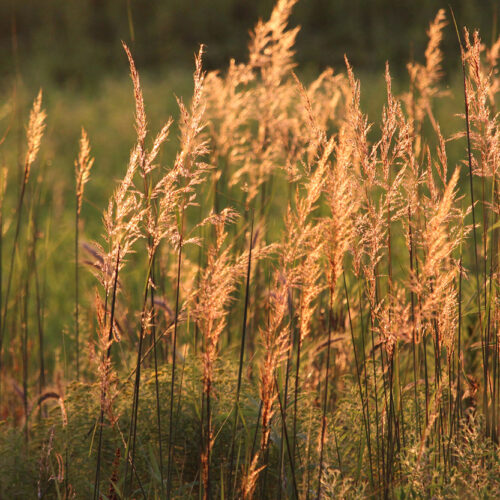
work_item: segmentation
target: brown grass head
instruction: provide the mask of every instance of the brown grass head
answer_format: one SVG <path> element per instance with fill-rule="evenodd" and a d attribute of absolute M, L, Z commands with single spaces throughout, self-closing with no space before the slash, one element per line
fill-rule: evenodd
<path fill-rule="evenodd" d="M 27 138 L 28 146 L 25 160 L 24 183 L 27 183 L 29 176 L 31 166 L 35 160 L 39 150 L 45 126 L 46 113 L 42 108 L 42 90 L 40 90 L 34 102 L 30 115 L 27 133 Z"/>
<path fill-rule="evenodd" d="M 80 213 L 83 199 L 84 187 L 90 177 L 90 171 L 95 160 L 90 155 L 91 148 L 86 131 L 82 127 L 81 136 L 79 143 L 79 152 L 78 157 L 75 161 L 76 188 L 77 208 L 78 215 Z"/>

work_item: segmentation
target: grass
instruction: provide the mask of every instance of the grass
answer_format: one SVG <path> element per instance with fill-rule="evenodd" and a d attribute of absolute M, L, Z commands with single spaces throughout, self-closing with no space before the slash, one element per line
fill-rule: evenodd
<path fill-rule="evenodd" d="M 442 75 L 441 38 L 450 28 L 442 10 L 430 25 L 427 52 L 408 66 L 408 75 L 391 75 L 389 63 L 381 76 L 358 76 L 346 57 L 346 69 L 313 77 L 295 68 L 293 48 L 297 29 L 287 26 L 294 0 L 279 0 L 269 20 L 260 22 L 252 32 L 247 63 L 231 62 L 224 72 L 203 72 L 203 46 L 196 57 L 193 77 L 172 73 L 140 78 L 131 52 L 124 45 L 132 78 L 100 82 L 96 96 L 48 88 L 35 99 L 26 130 L 23 110 L 29 90 L 17 81 L 1 122 L 7 132 L 0 148 L 7 184 L 1 207 L 1 351 L 1 497 L 188 498 L 453 498 L 498 496 L 499 313 L 498 304 L 498 183 L 499 145 L 497 44 L 485 51 L 478 35 L 464 32 L 462 42 L 463 81 Z"/>

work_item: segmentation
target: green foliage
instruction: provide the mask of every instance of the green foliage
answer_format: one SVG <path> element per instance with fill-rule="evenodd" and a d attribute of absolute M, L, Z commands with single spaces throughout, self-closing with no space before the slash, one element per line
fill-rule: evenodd
<path fill-rule="evenodd" d="M 23 430 L 8 428 L 4 423 L 0 433 L 0 460 L 2 464 L 0 479 L 0 495 L 4 498 L 31 498 L 38 491 L 43 491 L 43 498 L 64 498 L 66 488 L 79 498 L 92 496 L 96 449 L 96 421 L 99 411 L 98 386 L 74 382 L 67 389 L 65 403 L 68 420 L 64 426 L 60 406 L 47 403 L 48 414 L 41 420 L 35 414 L 31 416 L 28 446 Z M 447 444 L 453 466 L 446 472 L 436 457 L 441 452 L 431 438 L 422 448 L 416 429 L 411 394 L 404 404 L 405 440 L 395 458 L 395 471 L 394 497 L 401 499 L 431 497 L 438 498 L 496 498 L 500 493 L 500 459 L 496 445 L 484 435 L 484 422 L 472 414 L 467 415 L 459 432 Z M 344 395 L 329 418 L 322 498 L 365 498 L 370 483 L 368 458 L 357 386 L 347 378 Z M 180 406 L 175 408 L 174 498 L 198 498 L 199 482 L 201 393 L 200 388 L 200 359 L 196 356 L 188 356 L 176 385 Z M 143 372 L 138 425 L 139 452 L 136 456 L 136 472 L 148 498 L 159 497 L 161 492 L 158 467 L 155 403 L 154 372 L 150 369 Z M 231 437 L 231 413 L 233 409 L 237 370 L 234 364 L 222 361 L 217 365 L 213 416 L 216 440 L 212 458 L 214 478 L 227 474 Z M 302 391 L 299 401 L 297 476 L 301 484 L 308 482 L 311 496 L 316 492 L 318 459 L 317 442 L 321 427 L 321 413 L 311 403 L 315 395 Z M 132 386 L 128 384 L 121 388 L 114 402 L 114 410 L 118 419 L 114 425 L 105 420 L 101 491 L 106 495 L 110 489 L 116 451 L 121 450 L 115 491 L 123 491 L 124 449 L 123 435 L 129 423 Z M 250 383 L 246 380 L 242 386 L 240 413 L 244 424 L 239 431 L 239 462 L 247 461 L 254 438 L 258 416 L 258 396 Z M 273 427 L 265 491 L 259 492 L 259 498 L 276 498 L 278 488 L 281 419 L 276 418 Z M 169 371 L 161 369 L 159 373 L 162 420 L 168 422 Z M 293 493 L 288 475 L 286 490 L 292 499 Z M 216 486 L 214 498 L 221 498 L 222 493 Z M 60 482 L 57 477 L 62 471 L 59 467 L 66 469 Z M 136 481 L 137 490 L 132 496 L 142 495 Z M 166 435 L 162 436 L 166 449 Z"/>

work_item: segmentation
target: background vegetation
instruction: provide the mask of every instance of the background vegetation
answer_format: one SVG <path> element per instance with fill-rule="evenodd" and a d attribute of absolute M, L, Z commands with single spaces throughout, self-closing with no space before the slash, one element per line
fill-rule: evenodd
<path fill-rule="evenodd" d="M 61 85 L 94 85 L 102 79 L 103 73 L 123 74 L 123 57 L 119 41 L 124 40 L 132 47 L 138 63 L 143 69 L 158 72 L 161 67 L 189 68 L 189 63 L 200 42 L 208 46 L 204 64 L 208 70 L 224 67 L 230 58 L 244 60 L 249 31 L 259 18 L 267 17 L 273 5 L 273 0 L 216 0 L 170 1 L 167 6 L 162 0 L 116 0 L 101 2 L 94 0 L 71 1 L 3 0 L 0 5 L 0 60 L 4 78 L 19 69 L 23 75 L 27 71 L 37 79 L 49 78 Z M 368 2 L 361 0 L 309 0 L 296 6 L 291 17 L 291 24 L 302 26 L 297 41 L 297 60 L 301 66 L 311 66 L 316 69 L 343 66 L 343 54 L 347 52 L 356 68 L 376 71 L 389 59 L 395 69 L 403 69 L 411 54 L 422 54 L 426 43 L 425 32 L 422 28 L 437 9 L 449 4 L 433 0 L 411 1 L 375 0 Z M 498 3 L 494 0 L 476 2 L 469 0 L 455 0 L 450 2 L 459 23 L 480 27 L 486 42 L 491 42 L 497 35 Z M 444 50 L 457 48 L 453 36 L 444 38 Z M 444 62 L 446 67 L 456 68 L 456 59 Z"/>

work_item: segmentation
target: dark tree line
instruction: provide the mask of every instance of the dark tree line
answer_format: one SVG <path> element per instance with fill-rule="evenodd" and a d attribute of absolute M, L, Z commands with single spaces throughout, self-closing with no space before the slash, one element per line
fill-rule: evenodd
<path fill-rule="evenodd" d="M 259 17 L 267 18 L 275 0 L 0 0 L 0 78 L 10 75 L 18 68 L 22 71 L 35 64 L 44 71 L 46 76 L 59 82 L 90 83 L 104 71 L 123 70 L 124 62 L 120 40 L 124 40 L 132 46 L 137 61 L 144 68 L 165 65 L 191 65 L 193 54 L 201 42 L 207 45 L 205 64 L 208 69 L 225 66 L 229 57 L 245 58 L 248 33 Z M 481 28 L 483 39 L 488 42 L 497 35 L 496 22 L 499 4 L 497 0 L 302 0 L 295 6 L 292 22 L 302 26 L 297 42 L 298 62 L 318 67 L 343 65 L 343 56 L 345 52 L 357 68 L 379 69 L 387 58 L 395 70 L 403 68 L 413 51 L 420 54 L 427 38 L 424 30 L 439 8 L 452 5 L 459 24 Z M 451 25 L 444 43 L 445 50 L 457 50 L 454 31 Z"/>

